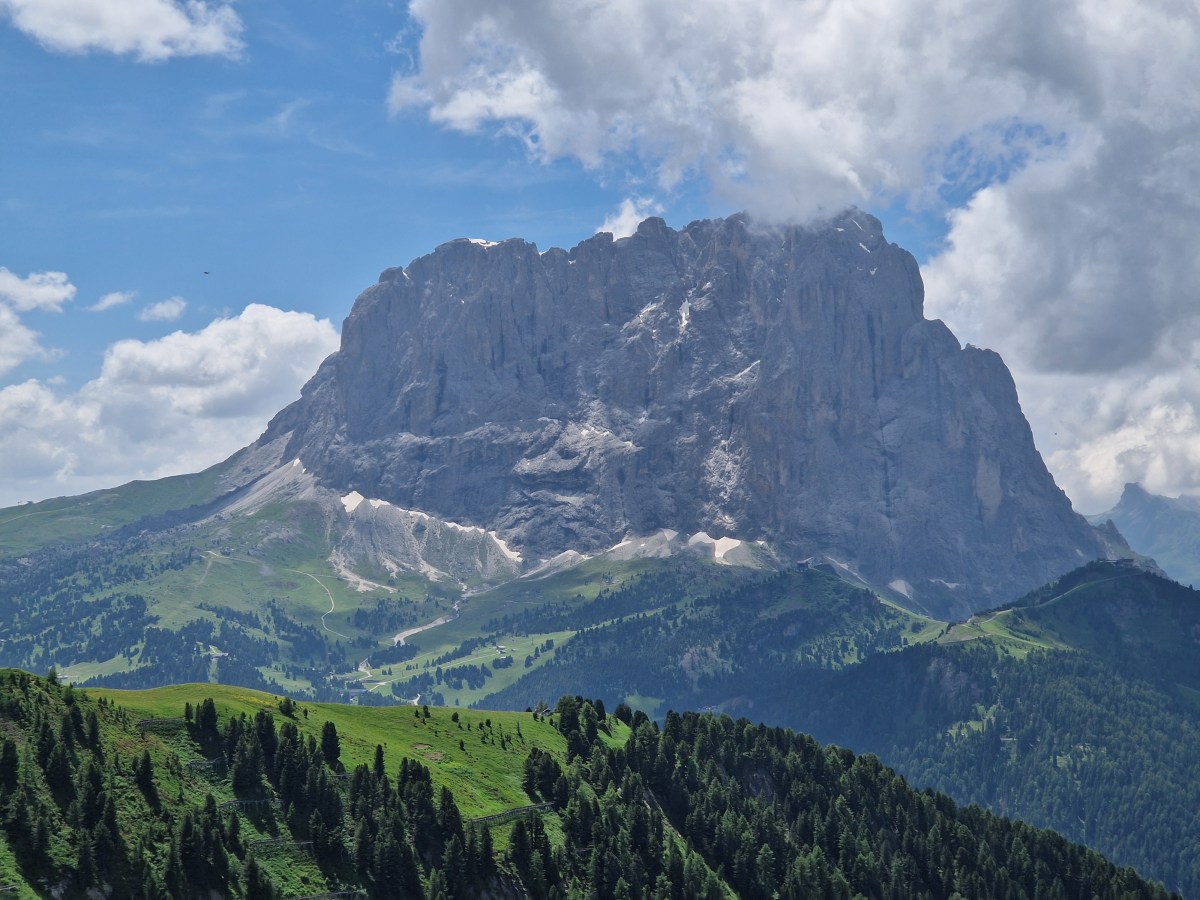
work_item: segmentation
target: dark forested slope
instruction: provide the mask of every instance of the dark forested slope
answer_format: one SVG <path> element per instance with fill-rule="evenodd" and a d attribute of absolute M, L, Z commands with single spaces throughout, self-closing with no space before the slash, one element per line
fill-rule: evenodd
<path fill-rule="evenodd" d="M 1200 756 L 1200 715 L 1194 700 L 1080 652 L 1041 651 L 1019 660 L 982 643 L 977 646 L 923 646 L 880 657 L 828 677 L 797 697 L 792 722 L 826 740 L 879 753 L 917 785 L 930 785 L 955 797 L 1050 827 L 1160 879 L 1189 896 L 1200 895 Z"/>
<path fill-rule="evenodd" d="M 297 705 L 254 692 L 224 690 L 175 710 L 180 698 L 212 685 L 94 696 L 21 672 L 0 672 L 0 880 L 18 896 L 275 897 L 358 890 L 372 897 L 626 897 L 630 898 L 739 897 L 1167 897 L 1166 891 L 1059 837 L 913 788 L 873 757 L 821 746 L 810 738 L 725 717 L 668 714 L 663 728 L 623 706 L 608 716 L 603 705 L 566 696 L 543 715 Z M 480 820 L 477 812 L 499 804 L 539 809 Z M 389 746 L 366 747 L 380 733 L 390 734 Z"/>

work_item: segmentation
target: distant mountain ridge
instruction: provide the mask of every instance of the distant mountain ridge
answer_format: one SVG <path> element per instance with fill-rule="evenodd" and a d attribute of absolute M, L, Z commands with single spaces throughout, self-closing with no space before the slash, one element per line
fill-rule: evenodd
<path fill-rule="evenodd" d="M 768 543 L 784 560 L 823 555 L 866 581 L 932 610 L 968 610 L 1010 598 L 1107 551 L 1103 541 L 1071 507 L 1036 451 L 1009 373 L 995 352 L 960 345 L 942 322 L 923 319 L 921 277 L 911 255 L 885 240 L 878 220 L 852 210 L 823 226 L 759 229 L 743 216 L 692 223 L 680 231 L 648 218 L 629 239 L 600 234 L 570 250 L 539 251 L 524 241 L 453 240 L 404 268 L 389 269 L 357 301 L 343 328 L 342 345 L 304 388 L 302 398 L 275 417 L 256 447 L 273 449 L 275 466 L 299 459 L 320 485 L 491 531 L 527 560 L 594 551 L 663 529 Z"/>
<path fill-rule="evenodd" d="M 1134 549 L 1151 556 L 1173 577 L 1185 583 L 1200 585 L 1200 498 L 1186 497 L 1172 498 L 1151 494 L 1138 484 L 1126 484 L 1118 504 L 1107 512 L 1088 517 L 1093 524 L 1099 525 L 1111 520 Z"/>

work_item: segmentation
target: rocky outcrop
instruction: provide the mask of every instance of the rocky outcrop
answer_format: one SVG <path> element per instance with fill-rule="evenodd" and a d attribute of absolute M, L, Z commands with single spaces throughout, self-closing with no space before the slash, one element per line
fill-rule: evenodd
<path fill-rule="evenodd" d="M 830 557 L 875 585 L 890 585 L 915 603 L 978 608 L 1008 599 L 1103 552 L 1096 537 L 1054 483 L 1033 444 L 1011 377 L 996 353 L 960 345 L 943 323 L 924 319 L 922 282 L 913 256 L 885 240 L 878 220 L 853 210 L 817 228 L 758 228 L 743 217 L 695 222 L 678 232 L 650 218 L 628 239 L 600 234 L 572 249 L 541 252 L 525 241 L 453 241 L 402 268 L 389 269 L 359 297 L 343 328 L 341 349 L 323 364 L 298 401 L 274 418 L 259 444 L 281 441 L 283 461 L 298 458 L 323 484 L 495 532 L 528 560 L 609 547 L 627 537 L 665 529 L 766 542 L 783 558 Z"/>

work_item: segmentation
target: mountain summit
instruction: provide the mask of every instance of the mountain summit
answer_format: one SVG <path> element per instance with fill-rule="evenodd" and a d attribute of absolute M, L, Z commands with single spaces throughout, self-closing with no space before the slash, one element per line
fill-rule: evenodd
<path fill-rule="evenodd" d="M 527 561 L 569 551 L 592 552 L 663 529 L 766 543 L 783 561 L 822 556 L 927 608 L 977 607 L 1012 597 L 1105 552 L 1100 540 L 1055 484 L 1034 445 L 1010 375 L 997 353 L 960 344 L 942 322 L 923 318 L 923 285 L 914 257 L 885 239 L 879 221 L 854 209 L 818 227 L 761 228 L 743 216 L 695 222 L 677 232 L 653 217 L 623 240 L 602 232 L 570 250 L 540 251 L 525 241 L 452 240 L 404 268 L 389 269 L 358 298 L 343 327 L 341 349 L 325 361 L 297 401 L 276 416 L 256 446 L 283 464 L 298 458 L 322 485 L 495 532 Z"/>

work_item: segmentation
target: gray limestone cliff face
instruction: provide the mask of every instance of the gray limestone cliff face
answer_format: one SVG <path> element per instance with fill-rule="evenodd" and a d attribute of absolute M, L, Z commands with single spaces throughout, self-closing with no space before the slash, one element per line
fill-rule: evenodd
<path fill-rule="evenodd" d="M 285 458 L 297 457 L 327 485 L 495 531 L 529 558 L 609 547 L 626 536 L 665 528 L 768 541 L 784 559 L 826 554 L 878 584 L 949 606 L 978 608 L 1011 597 L 1104 552 L 1097 539 L 1050 477 L 1036 449 L 1008 371 L 996 353 L 960 345 L 943 323 L 922 318 L 923 286 L 913 256 L 886 241 L 877 220 L 856 210 L 818 227 L 758 228 L 741 216 L 693 223 L 678 232 L 651 218 L 626 240 L 600 234 L 570 250 L 539 251 L 527 242 L 450 242 L 403 268 L 390 269 L 358 298 L 343 328 L 341 350 L 324 362 L 297 402 L 275 417 L 259 444 L 286 437 Z"/>

